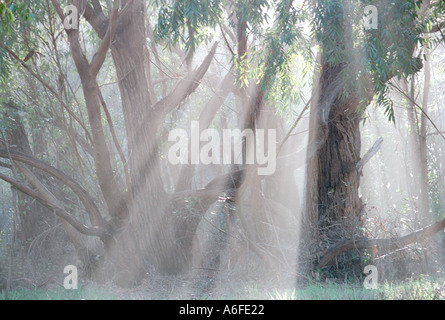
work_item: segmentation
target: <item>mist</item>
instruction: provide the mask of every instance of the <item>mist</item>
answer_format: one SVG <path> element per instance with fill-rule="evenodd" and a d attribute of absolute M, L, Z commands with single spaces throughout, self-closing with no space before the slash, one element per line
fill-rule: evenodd
<path fill-rule="evenodd" d="M 371 4 L 334 0 L 292 1 L 74 1 L 70 5 L 55 0 L 38 2 L 10 1 L 0 4 L 10 18 L 0 18 L 0 296 L 9 299 L 22 289 L 57 293 L 55 298 L 76 292 L 82 297 L 100 289 L 106 299 L 325 299 L 340 291 L 339 299 L 412 298 L 398 294 L 399 284 L 429 286 L 432 282 L 437 290 L 419 298 L 442 297 L 444 283 L 445 121 L 442 105 L 445 84 L 443 23 L 445 9 L 441 1 L 375 1 Z"/>

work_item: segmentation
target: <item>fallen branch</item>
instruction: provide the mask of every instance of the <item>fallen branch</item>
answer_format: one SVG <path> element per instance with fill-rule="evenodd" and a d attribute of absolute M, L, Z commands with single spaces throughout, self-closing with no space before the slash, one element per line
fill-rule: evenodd
<path fill-rule="evenodd" d="M 397 250 L 414 243 L 421 242 L 437 233 L 445 228 L 445 218 L 424 228 L 409 234 L 398 238 L 382 239 L 367 239 L 365 238 L 345 240 L 330 248 L 321 259 L 318 264 L 318 268 L 322 268 L 325 266 L 338 255 L 351 250 L 356 249 L 360 250 L 365 249 L 371 249 L 377 247 L 380 251 L 387 252 Z"/>

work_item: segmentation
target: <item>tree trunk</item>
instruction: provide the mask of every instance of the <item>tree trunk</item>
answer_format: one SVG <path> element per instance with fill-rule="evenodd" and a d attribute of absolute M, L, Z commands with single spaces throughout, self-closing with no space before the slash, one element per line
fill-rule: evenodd
<path fill-rule="evenodd" d="M 341 96 L 344 85 L 340 79 L 340 74 L 343 68 L 341 65 L 333 66 L 325 63 L 321 71 L 319 80 L 315 82 L 316 88 L 313 95 L 313 102 L 311 107 L 309 144 L 307 158 L 307 182 L 305 215 L 303 223 L 307 224 L 304 236 L 309 241 L 307 251 L 312 259 L 317 258 L 321 252 L 340 239 L 349 238 L 356 232 L 361 219 L 363 204 L 359 196 L 360 174 L 356 167 L 360 159 L 361 139 L 359 127 L 361 117 L 358 111 L 359 98 L 352 94 L 347 97 Z"/>
<path fill-rule="evenodd" d="M 358 190 L 360 182 L 360 175 L 357 171 L 355 165 L 360 159 L 360 149 L 361 143 L 359 127 L 360 117 L 357 113 L 346 114 L 344 110 L 353 106 L 345 102 L 335 106 L 328 119 L 328 131 L 327 140 L 319 150 L 317 163 L 320 171 L 318 178 L 318 218 L 319 228 L 322 230 L 326 229 L 335 224 L 340 223 L 342 229 L 335 236 L 342 237 L 343 230 L 350 236 L 354 229 L 354 225 L 346 226 L 350 222 L 356 219 L 361 213 L 363 206 L 359 196 Z"/>
<path fill-rule="evenodd" d="M 128 269 L 122 274 L 129 279 L 137 280 L 144 274 L 149 266 L 154 267 L 158 271 L 165 273 L 177 273 L 186 269 L 191 261 L 191 243 L 201 217 L 185 217 L 183 211 L 178 214 L 171 213 L 176 209 L 169 204 L 162 177 L 158 141 L 159 128 L 163 122 L 162 116 L 163 112 L 155 108 L 156 97 L 150 96 L 149 81 L 146 73 L 149 53 L 146 46 L 145 23 L 145 9 L 143 1 L 134 1 L 122 17 L 118 26 L 111 51 L 118 78 L 127 137 L 130 179 L 131 183 L 129 190 L 131 204 L 129 222 L 122 232 L 112 255 L 122 262 L 123 267 Z"/>
<path fill-rule="evenodd" d="M 433 217 L 429 214 L 429 206 L 428 183 L 428 162 L 427 129 L 427 119 L 426 115 L 428 112 L 428 105 L 430 85 L 431 74 L 430 69 L 430 54 L 428 49 L 425 49 L 425 53 L 426 59 L 424 63 L 424 78 L 425 76 L 423 95 L 422 105 L 423 111 L 421 115 L 421 122 L 419 142 L 420 146 L 419 150 L 420 156 L 420 178 L 421 200 L 421 207 L 420 211 L 424 214 L 423 219 L 427 222 L 431 222 Z"/>

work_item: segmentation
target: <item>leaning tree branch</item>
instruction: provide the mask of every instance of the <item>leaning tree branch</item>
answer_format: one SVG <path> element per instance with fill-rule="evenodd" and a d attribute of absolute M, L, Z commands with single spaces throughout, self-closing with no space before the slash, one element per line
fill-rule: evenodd
<path fill-rule="evenodd" d="M 371 249 L 376 247 L 383 252 L 389 252 L 403 248 L 411 244 L 421 242 L 432 236 L 445 228 L 445 219 L 442 220 L 407 235 L 398 238 L 380 239 L 368 239 L 364 238 L 356 239 L 351 239 L 343 241 L 332 247 L 325 253 L 318 263 L 318 267 L 322 268 L 325 266 L 338 255 L 353 249 L 363 250 L 364 249 Z"/>
<path fill-rule="evenodd" d="M 84 54 L 81 49 L 79 37 L 79 29 L 64 29 L 68 37 L 69 41 L 70 50 L 77 69 L 80 74 L 84 74 L 89 71 L 89 62 Z M 53 5 L 61 20 L 63 22 L 65 18 L 64 14 L 59 2 L 56 0 L 51 0 Z"/>
<path fill-rule="evenodd" d="M 153 108 L 156 112 L 160 113 L 157 118 L 161 119 L 175 108 L 185 99 L 191 94 L 193 93 L 206 73 L 215 54 L 218 42 L 213 44 L 213 45 L 210 51 L 206 57 L 196 71 L 191 73 L 186 78 L 181 80 L 175 87 L 170 94 L 156 103 Z"/>
<path fill-rule="evenodd" d="M 109 24 L 109 28 L 98 51 L 90 64 L 87 59 L 81 48 L 78 29 L 65 29 L 66 34 L 68 35 L 70 50 L 79 75 L 81 79 L 82 87 L 84 91 L 84 96 L 88 112 L 88 116 L 93 135 L 93 144 L 96 150 L 94 157 L 95 167 L 102 193 L 112 216 L 117 216 L 124 219 L 128 213 L 128 209 L 125 198 L 126 196 L 123 191 L 116 185 L 112 179 L 114 175 L 111 164 L 100 118 L 100 113 L 101 105 L 97 95 L 98 87 L 96 77 L 102 65 L 110 45 L 111 38 L 115 28 L 117 20 Z M 51 0 L 62 21 L 64 19 L 60 4 L 57 0 Z M 120 1 L 116 0 L 113 8 L 114 14 L 111 20 L 117 19 L 117 9 Z"/>
<path fill-rule="evenodd" d="M 114 35 L 116 28 L 117 23 L 116 19 L 120 2 L 119 0 L 115 0 L 109 21 L 109 26 L 107 31 L 104 37 L 98 50 L 94 55 L 90 65 L 90 70 L 92 77 L 96 77 L 100 70 L 105 60 L 108 51 L 111 45 Z"/>
<path fill-rule="evenodd" d="M 82 233 L 87 233 L 89 236 L 91 232 L 88 227 L 81 223 L 77 220 L 63 208 L 63 205 L 54 195 L 35 175 L 27 166 L 18 162 L 14 162 L 15 165 L 37 191 L 41 198 L 40 200 L 44 200 L 45 203 L 49 204 L 59 217 L 62 218 L 65 225 L 67 223 L 71 225 L 77 230 Z M 111 235 L 109 232 L 106 236 L 106 232 L 107 230 L 101 227 L 99 233 L 96 234 L 97 229 L 93 226 L 92 228 L 93 232 L 93 235 L 98 235 L 104 240 Z"/>
<path fill-rule="evenodd" d="M 17 189 L 31 197 L 37 200 L 45 206 L 52 210 L 54 210 L 57 216 L 68 222 L 71 225 L 78 231 L 83 234 L 91 236 L 95 236 L 102 237 L 106 234 L 106 229 L 99 227 L 89 227 L 83 224 L 78 221 L 70 214 L 64 209 L 57 205 L 52 203 L 30 188 L 23 184 L 0 173 L 0 179 L 1 179 L 7 182 Z"/>
<path fill-rule="evenodd" d="M 67 186 L 78 196 L 84 206 L 90 217 L 92 223 L 98 226 L 107 226 L 108 224 L 102 217 L 100 212 L 93 200 L 85 190 L 74 180 L 58 169 L 53 167 L 38 159 L 28 155 L 12 150 L 0 149 L 0 158 L 12 159 L 13 161 L 17 161 L 31 166 L 35 168 L 39 169 L 64 183 Z"/>
<path fill-rule="evenodd" d="M 103 39 L 106 33 L 108 25 L 108 18 L 104 14 L 99 1 L 93 1 L 93 7 L 87 2 L 89 1 L 84 0 L 85 7 L 84 11 L 83 16 L 86 20 L 93 28 L 96 32 L 99 38 Z"/>

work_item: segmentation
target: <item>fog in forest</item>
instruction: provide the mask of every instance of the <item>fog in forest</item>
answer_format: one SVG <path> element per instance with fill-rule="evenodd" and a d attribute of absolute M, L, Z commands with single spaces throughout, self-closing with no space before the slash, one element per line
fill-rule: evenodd
<path fill-rule="evenodd" d="M 12 0 L 0 2 L 0 298 L 28 297 L 29 292 L 55 294 L 55 299 L 71 294 L 68 298 L 153 299 L 443 299 L 445 291 L 445 116 L 443 107 L 445 82 L 445 7 L 442 1 L 241 0 L 85 1 L 33 1 Z M 422 288 L 420 297 L 398 290 L 400 284 Z"/>

